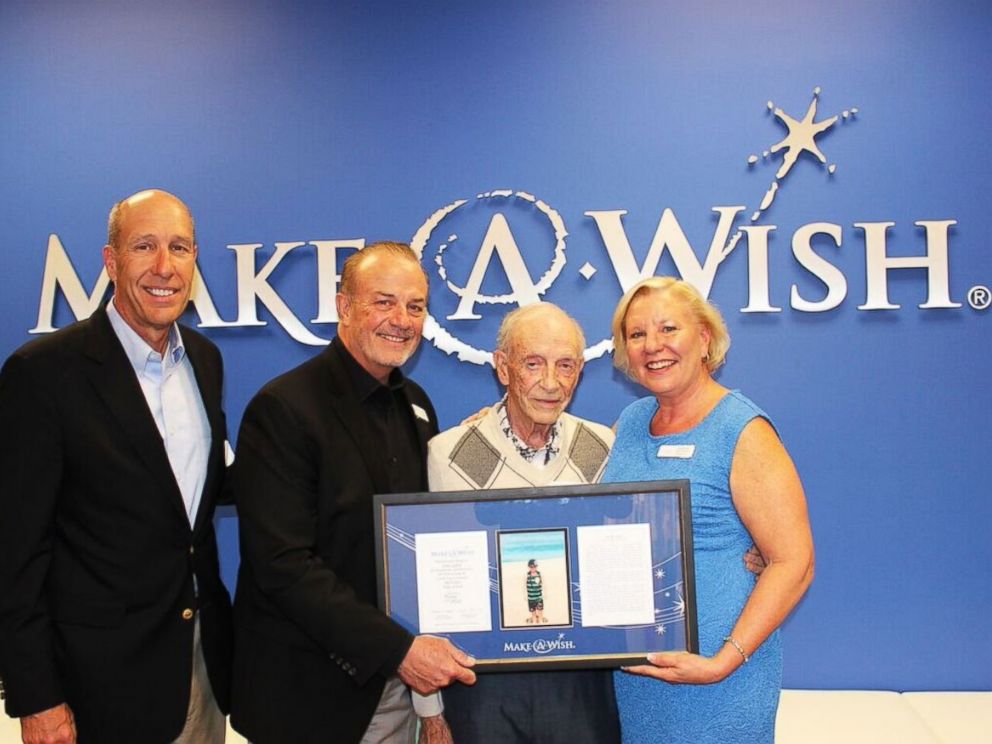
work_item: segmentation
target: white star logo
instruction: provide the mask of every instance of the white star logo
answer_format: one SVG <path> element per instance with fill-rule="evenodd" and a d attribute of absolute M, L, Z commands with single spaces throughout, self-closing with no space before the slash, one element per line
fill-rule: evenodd
<path fill-rule="evenodd" d="M 784 151 L 783 161 L 757 209 L 750 217 L 751 222 L 756 222 L 771 205 L 779 190 L 780 184 L 803 152 L 808 152 L 822 164 L 827 164 L 827 158 L 816 143 L 816 137 L 829 129 L 841 118 L 846 122 L 860 113 L 857 107 L 853 107 L 822 121 L 815 121 L 821 88 L 818 86 L 813 89 L 813 97 L 804 117 L 798 120 L 787 114 L 769 99 L 766 106 L 788 130 L 786 137 L 762 152 L 762 157 L 767 159 L 773 154 Z M 739 228 L 728 241 L 723 251 L 723 258 L 727 257 L 733 251 L 744 232 Z M 752 154 L 747 157 L 748 167 L 753 167 L 759 160 L 758 155 Z M 828 174 L 833 175 L 837 166 L 832 163 L 826 167 Z"/>
<path fill-rule="evenodd" d="M 776 174 L 776 179 L 782 179 L 791 169 L 802 152 L 809 152 L 822 163 L 826 164 L 826 157 L 815 143 L 815 137 L 830 128 L 838 119 L 837 115 L 820 122 L 814 122 L 817 109 L 818 98 L 815 94 L 802 120 L 798 121 L 787 114 L 780 108 L 774 108 L 774 114 L 788 127 L 788 135 L 782 140 L 769 148 L 771 153 L 776 153 L 782 149 L 786 150 L 781 167 Z"/>
<path fill-rule="evenodd" d="M 808 152 L 822 164 L 827 164 L 827 158 L 816 143 L 816 137 L 828 130 L 841 118 L 846 121 L 858 113 L 858 109 L 854 107 L 822 121 L 815 121 L 821 89 L 817 86 L 813 91 L 813 97 L 805 114 L 801 120 L 797 120 L 769 101 L 766 106 L 788 130 L 786 137 L 763 152 L 762 157 L 767 158 L 774 154 L 784 150 L 783 161 L 776 174 L 774 180 L 766 192 L 759 207 L 751 216 L 751 222 L 757 221 L 763 212 L 769 208 L 779 189 L 780 183 L 790 171 L 803 152 Z M 750 167 L 759 161 L 757 155 L 750 155 L 747 160 Z M 831 176 L 836 170 L 836 164 L 830 164 L 826 169 Z M 730 243 L 731 250 L 736 240 Z"/>

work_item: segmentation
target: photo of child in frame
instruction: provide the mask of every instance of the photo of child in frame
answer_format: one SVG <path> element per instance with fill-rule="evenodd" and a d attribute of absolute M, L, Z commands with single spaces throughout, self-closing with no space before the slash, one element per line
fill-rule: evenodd
<path fill-rule="evenodd" d="M 496 533 L 499 571 L 500 620 L 502 629 L 532 629 L 536 627 L 568 627 L 572 625 L 571 572 L 568 557 L 568 531 L 564 527 L 535 530 L 503 530 Z"/>
<path fill-rule="evenodd" d="M 528 560 L 528 573 L 526 579 L 526 592 L 529 612 L 531 613 L 526 622 L 536 624 L 549 622 L 543 615 L 544 607 L 542 578 L 535 559 Z"/>

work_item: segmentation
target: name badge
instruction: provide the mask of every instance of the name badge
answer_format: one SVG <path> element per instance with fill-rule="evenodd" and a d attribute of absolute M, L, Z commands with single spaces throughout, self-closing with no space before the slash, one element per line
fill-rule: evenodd
<path fill-rule="evenodd" d="M 429 417 L 425 409 L 416 404 L 411 403 L 411 407 L 416 417 L 424 421 L 429 423 Z"/>
<path fill-rule="evenodd" d="M 689 459 L 694 456 L 695 448 L 695 444 L 686 444 L 678 445 L 662 444 L 659 448 L 657 454 L 657 458 L 666 458 Z"/>

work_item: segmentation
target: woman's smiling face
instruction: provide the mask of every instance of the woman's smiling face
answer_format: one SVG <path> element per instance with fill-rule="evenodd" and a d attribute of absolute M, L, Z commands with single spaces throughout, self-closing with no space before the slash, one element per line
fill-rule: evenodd
<path fill-rule="evenodd" d="M 638 296 L 630 303 L 624 324 L 624 331 L 631 374 L 648 391 L 660 397 L 677 397 L 709 374 L 703 360 L 708 353 L 709 332 L 693 315 L 685 303 L 665 292 L 648 292 Z"/>

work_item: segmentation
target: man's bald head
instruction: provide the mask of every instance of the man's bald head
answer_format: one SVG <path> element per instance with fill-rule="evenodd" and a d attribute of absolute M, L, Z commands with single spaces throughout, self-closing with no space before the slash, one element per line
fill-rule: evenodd
<path fill-rule="evenodd" d="M 121 227 L 128 209 L 149 200 L 166 201 L 171 201 L 180 206 L 188 216 L 193 229 L 193 241 L 196 242 L 195 231 L 195 222 L 191 212 L 186 204 L 180 199 L 169 192 L 158 189 L 146 189 L 138 192 L 114 204 L 110 212 L 108 220 L 108 235 L 107 244 L 116 250 L 119 249 Z"/>

